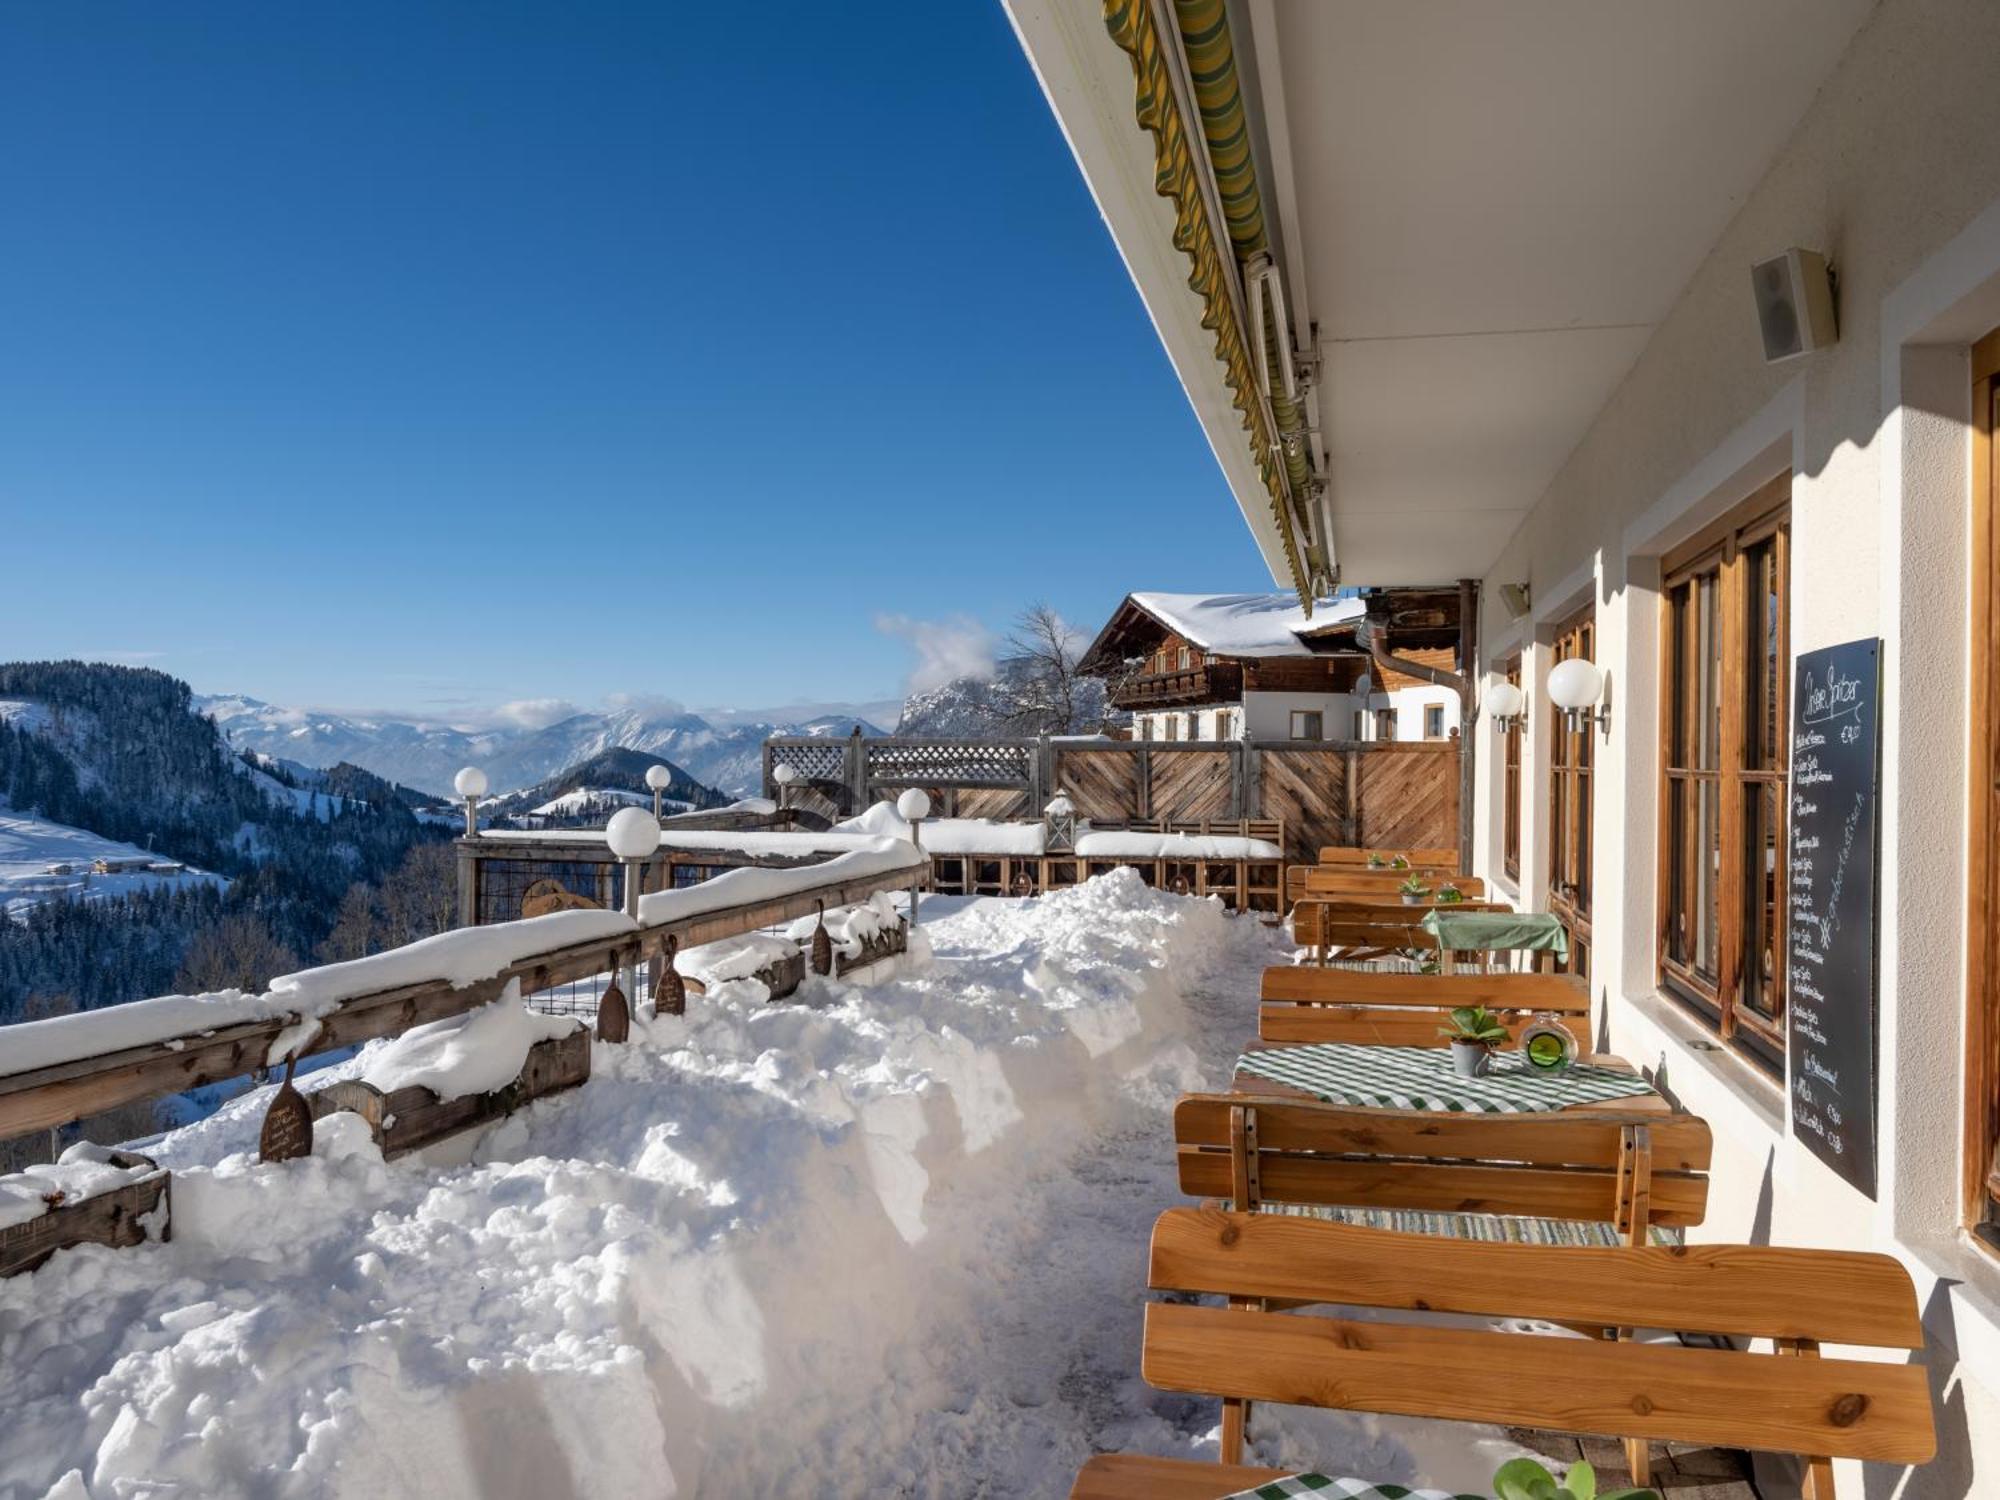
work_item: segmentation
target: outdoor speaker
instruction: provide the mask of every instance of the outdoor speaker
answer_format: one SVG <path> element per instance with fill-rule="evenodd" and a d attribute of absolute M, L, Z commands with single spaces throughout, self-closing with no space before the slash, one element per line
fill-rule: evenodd
<path fill-rule="evenodd" d="M 1499 586 L 1500 597 L 1511 621 L 1519 621 L 1529 613 L 1531 606 L 1530 588 L 1526 583 L 1504 583 Z"/>
<path fill-rule="evenodd" d="M 1837 337 L 1831 273 L 1824 255 L 1792 247 L 1781 255 L 1754 265 L 1752 273 L 1754 294 L 1766 363 L 1782 362 L 1833 344 Z"/>

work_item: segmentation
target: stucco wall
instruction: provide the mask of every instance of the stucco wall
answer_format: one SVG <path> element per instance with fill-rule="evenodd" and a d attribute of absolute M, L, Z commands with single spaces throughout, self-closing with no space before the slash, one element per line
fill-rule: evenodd
<path fill-rule="evenodd" d="M 1966 0 L 1885 0 L 1485 581 L 1482 632 L 1489 669 L 1522 643 L 1532 710 L 1524 756 L 1522 900 L 1546 900 L 1549 622 L 1594 602 L 1613 718 L 1595 785 L 1595 990 L 1613 1048 L 1665 1073 L 1666 1085 L 1716 1126 L 1717 1158 L 1711 1219 L 1701 1236 L 1889 1250 L 1917 1273 L 1939 1377 L 1958 1377 L 1941 1409 L 1942 1460 L 1906 1478 L 1893 1468 L 1842 1476 L 1843 1493 L 1916 1497 L 2000 1493 L 2000 1268 L 1964 1243 L 1955 1228 L 1964 982 L 1960 944 L 1967 775 L 1965 752 L 1967 448 L 1964 342 L 2000 319 L 2000 6 Z M 1849 1189 L 1785 1134 L 1784 1091 L 1732 1057 L 1702 1047 L 1702 1029 L 1654 991 L 1659 555 L 1788 465 L 1793 471 L 1792 651 L 1875 635 L 1885 642 L 1882 850 L 1880 1202 Z M 1826 251 L 1839 274 L 1840 343 L 1788 366 L 1762 363 L 1747 268 L 1791 244 Z M 1484 725 L 1476 854 L 1483 872 L 1498 875 L 1500 754 Z M 1534 589 L 1531 619 L 1508 622 L 1497 585 L 1524 581 Z"/>

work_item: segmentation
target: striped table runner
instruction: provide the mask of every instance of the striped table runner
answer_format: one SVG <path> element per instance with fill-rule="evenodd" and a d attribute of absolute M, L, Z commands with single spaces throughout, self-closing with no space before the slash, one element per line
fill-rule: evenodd
<path fill-rule="evenodd" d="M 1342 1043 L 1318 1043 L 1250 1050 L 1238 1059 L 1237 1070 L 1300 1089 L 1328 1102 L 1352 1106 L 1447 1112 L 1536 1112 L 1654 1093 L 1650 1085 L 1636 1074 L 1581 1063 L 1554 1075 L 1533 1068 L 1516 1052 L 1495 1053 L 1487 1076 L 1472 1080 L 1456 1074 L 1449 1048 L 1400 1047 Z"/>

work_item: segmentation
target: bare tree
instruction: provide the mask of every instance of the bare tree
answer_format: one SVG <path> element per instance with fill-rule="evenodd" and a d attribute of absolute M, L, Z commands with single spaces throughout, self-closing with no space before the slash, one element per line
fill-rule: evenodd
<path fill-rule="evenodd" d="M 1020 612 L 1007 639 L 1002 674 L 1005 720 L 1013 732 L 1065 734 L 1078 732 L 1092 696 L 1077 669 L 1085 643 L 1050 605 L 1039 602 Z"/>
<path fill-rule="evenodd" d="M 251 912 L 230 913 L 196 932 L 187 949 L 174 984 L 187 994 L 234 988 L 258 990 L 272 977 L 298 968 L 298 957 L 275 936 L 263 918 Z"/>

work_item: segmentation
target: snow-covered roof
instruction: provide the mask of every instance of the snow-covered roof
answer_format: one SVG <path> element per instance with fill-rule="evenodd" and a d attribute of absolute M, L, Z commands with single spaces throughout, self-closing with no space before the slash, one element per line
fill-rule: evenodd
<path fill-rule="evenodd" d="M 1310 655 L 1298 632 L 1361 617 L 1364 607 L 1359 597 L 1319 602 L 1309 620 L 1294 594 L 1236 594 L 1214 595 L 1142 592 L 1129 595 L 1132 603 L 1199 648 L 1226 656 L 1249 658 Z"/>

